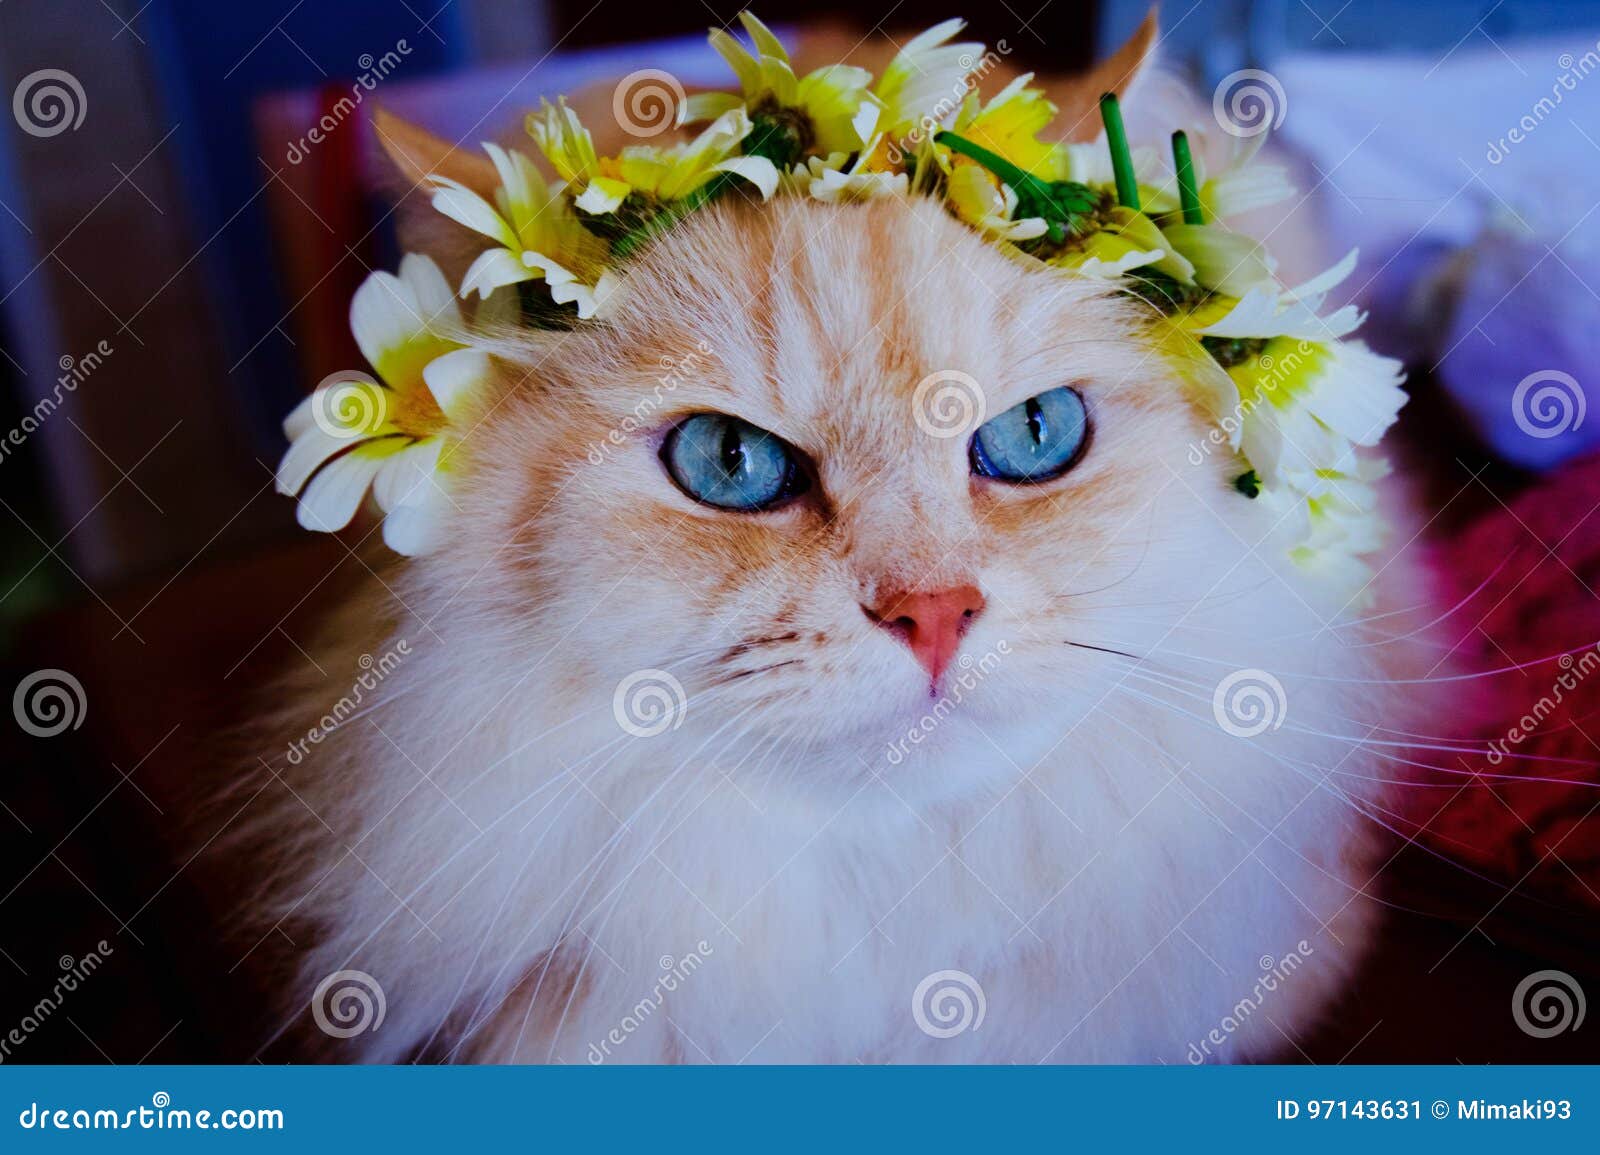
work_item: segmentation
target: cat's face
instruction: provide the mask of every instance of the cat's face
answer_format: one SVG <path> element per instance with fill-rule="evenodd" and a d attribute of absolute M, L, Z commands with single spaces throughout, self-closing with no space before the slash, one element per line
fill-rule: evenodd
<path fill-rule="evenodd" d="M 1206 438 L 1206 419 L 1144 332 L 1142 306 L 1084 280 L 1013 262 L 930 204 L 911 200 L 844 208 L 796 202 L 698 213 L 637 261 L 611 321 L 588 330 L 534 336 L 506 370 L 507 388 L 471 434 L 449 562 L 485 601 L 473 620 L 517 632 L 540 669 L 520 691 L 567 713 L 608 717 L 618 685 L 637 671 L 666 671 L 688 700 L 674 738 L 733 761 L 756 743 L 860 754 L 828 762 L 846 774 L 942 775 L 937 791 L 960 786 L 961 765 L 1035 758 L 1097 709 L 1117 659 L 1069 643 L 1134 648 L 1227 587 L 1228 568 L 1243 554 L 1251 503 L 1231 490 L 1225 453 L 1192 465 L 1190 447 Z M 1043 481 L 1001 477 L 1041 428 L 1057 441 L 1037 448 Z M 973 439 L 986 421 L 988 453 L 973 454 Z M 1034 710 L 1048 714 L 1039 727 L 1017 724 Z M 1074 432 L 1079 397 L 1088 422 Z"/>

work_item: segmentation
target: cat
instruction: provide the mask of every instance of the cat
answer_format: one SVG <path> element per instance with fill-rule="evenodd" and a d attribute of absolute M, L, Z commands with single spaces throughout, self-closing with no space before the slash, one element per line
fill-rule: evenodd
<path fill-rule="evenodd" d="M 844 206 L 731 198 L 693 214 L 634 259 L 605 323 L 495 337 L 499 384 L 475 416 L 443 549 L 387 567 L 331 621 L 311 673 L 291 681 L 270 728 L 280 750 L 327 709 L 328 687 L 377 663 L 385 676 L 356 713 L 273 767 L 254 827 L 236 844 L 263 888 L 251 911 L 260 934 L 292 921 L 297 952 L 284 1023 L 337 1060 L 516 1062 L 1211 1062 L 1282 1056 L 1337 999 L 1372 935 L 1384 753 L 1361 740 L 1407 721 L 1388 648 L 1351 643 L 1358 615 L 1286 557 L 1273 510 L 1238 493 L 1229 454 L 1204 452 L 1215 422 L 1158 352 L 1147 307 L 1096 282 L 1014 262 L 925 197 Z M 1078 461 L 1055 481 L 1019 487 L 974 474 L 967 438 L 932 435 L 927 380 L 975 382 L 989 416 L 1064 386 L 1083 398 L 1088 427 Z M 685 493 L 671 471 L 670 430 L 699 413 L 730 414 L 792 446 L 793 496 L 759 513 L 714 508 Z M 409 129 L 400 165 L 482 183 L 482 168 Z M 1372 585 L 1379 617 L 1416 602 L 1425 580 L 1399 552 Z M 1267 713 L 1261 726 L 1228 723 L 1227 682 Z M 341 1030 L 353 1000 L 366 1000 L 362 1030 Z"/>

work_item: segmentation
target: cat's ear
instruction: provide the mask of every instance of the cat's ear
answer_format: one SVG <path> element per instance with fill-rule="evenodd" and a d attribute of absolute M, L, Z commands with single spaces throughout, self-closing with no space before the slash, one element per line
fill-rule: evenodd
<path fill-rule="evenodd" d="M 372 124 L 378 142 L 405 181 L 411 185 L 424 184 L 428 178 L 438 176 L 457 181 L 485 198 L 491 198 L 497 182 L 496 170 L 489 158 L 476 148 L 453 144 L 379 107 L 373 114 Z"/>
<path fill-rule="evenodd" d="M 1092 141 L 1100 131 L 1099 99 L 1106 93 L 1114 93 L 1121 99 L 1153 65 L 1159 37 L 1159 25 L 1156 8 L 1152 7 L 1130 38 L 1115 52 L 1080 74 L 1052 78 L 1045 84 L 1048 94 L 1061 110 L 1057 122 L 1067 127 L 1065 139 L 1076 141 Z"/>
<path fill-rule="evenodd" d="M 453 281 L 458 281 L 484 244 L 483 239 L 432 208 L 430 176 L 455 180 L 492 203 L 499 178 L 493 164 L 479 148 L 453 144 L 381 108 L 372 117 L 373 136 L 392 163 L 387 189 L 396 205 L 394 221 L 401 249 L 431 256 Z"/>

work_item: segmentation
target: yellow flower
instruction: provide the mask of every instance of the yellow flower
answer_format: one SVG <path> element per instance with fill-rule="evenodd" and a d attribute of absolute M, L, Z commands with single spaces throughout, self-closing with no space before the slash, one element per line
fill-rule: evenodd
<path fill-rule="evenodd" d="M 432 177 L 434 209 L 498 243 L 475 259 L 462 281 L 461 296 L 476 292 L 484 297 L 501 286 L 542 279 L 557 304 L 574 303 L 581 318 L 592 317 L 614 282 L 604 267 L 609 252 L 604 242 L 586 230 L 568 205 L 563 184 L 548 184 L 525 155 L 485 144 L 501 181 L 492 204 L 460 183 L 445 177 Z"/>
<path fill-rule="evenodd" d="M 1041 217 L 1035 217 L 1013 220 L 1019 202 L 1016 193 L 979 165 L 962 160 L 956 164 L 947 181 L 945 197 L 960 219 L 995 237 L 1015 243 L 1040 237 L 1047 231 L 1047 224 Z"/>
<path fill-rule="evenodd" d="M 561 179 L 581 191 L 598 174 L 599 164 L 591 134 L 581 123 L 576 113 L 565 104 L 564 98 L 559 98 L 556 106 L 543 99 L 539 113 L 528 113 L 524 127 Z"/>
<path fill-rule="evenodd" d="M 674 201 L 691 195 L 722 173 L 733 173 L 756 185 L 764 200 L 770 197 L 778 185 L 779 173 L 770 161 L 761 157 L 733 155 L 751 130 L 751 121 L 742 107 L 730 109 L 719 116 L 692 141 L 666 146 L 640 145 L 625 148 L 615 157 L 597 158 L 590 137 L 570 108 L 545 105 L 540 116 L 529 118 L 528 126 L 537 144 L 560 174 L 579 191 L 572 204 L 593 216 L 614 213 L 630 195 L 636 194 L 659 201 Z"/>
<path fill-rule="evenodd" d="M 1193 265 L 1195 283 L 1206 289 L 1239 298 L 1257 285 L 1275 285 L 1274 276 L 1275 262 L 1260 243 L 1245 234 L 1233 232 L 1214 224 L 1187 224 L 1179 221 L 1162 225 L 1162 233 L 1171 247 Z"/>
<path fill-rule="evenodd" d="M 1061 143 L 1040 141 L 1037 134 L 1048 127 L 1058 110 L 1042 91 L 1028 87 L 1034 74 L 1028 73 L 1017 77 L 986 104 L 980 104 L 975 94 L 966 98 L 953 130 L 1042 180 L 1053 181 L 1069 179 L 1071 161 L 1065 146 Z"/>
<path fill-rule="evenodd" d="M 785 186 L 827 203 L 853 203 L 891 196 L 906 196 L 909 190 L 908 174 L 879 171 L 867 167 L 867 152 L 859 154 L 854 164 L 845 167 L 850 157 L 837 151 L 826 158 L 810 157 L 805 164 L 795 166 L 785 179 Z"/>
<path fill-rule="evenodd" d="M 426 257 L 408 253 L 397 276 L 382 271 L 370 275 L 353 297 L 350 316 L 353 335 L 379 379 L 360 374 L 328 379 L 283 422 L 290 445 L 276 472 L 277 491 L 298 498 L 298 521 L 307 529 L 334 532 L 349 524 L 370 489 L 385 515 L 383 530 L 386 543 L 402 554 L 424 553 L 437 542 L 443 516 L 451 508 L 447 492 L 451 450 L 461 436 L 477 396 L 492 377 L 489 357 L 447 334 L 462 332 L 462 319 L 453 293 L 438 267 Z"/>
<path fill-rule="evenodd" d="M 1175 250 L 1152 220 L 1140 212 L 1121 205 L 1114 205 L 1102 212 L 1099 226 L 1058 255 L 1049 258 L 1049 263 L 1088 275 L 1106 279 L 1118 279 L 1134 269 L 1146 268 L 1173 278 L 1184 285 L 1193 282 L 1194 266 Z"/>
<path fill-rule="evenodd" d="M 1315 341 L 1340 339 L 1359 327 L 1365 316 L 1355 305 L 1348 305 L 1324 317 L 1318 314 L 1325 296 L 1354 270 L 1358 253 L 1354 250 L 1327 271 L 1296 287 L 1286 288 L 1271 279 L 1252 285 L 1238 298 L 1220 292 L 1197 308 L 1174 319 L 1195 337 L 1251 338 L 1292 337 Z"/>
<path fill-rule="evenodd" d="M 1337 591 L 1339 596 L 1350 598 L 1353 608 L 1363 608 L 1373 601 L 1369 586 L 1375 570 L 1362 557 L 1381 548 L 1388 528 L 1379 511 L 1376 483 L 1390 472 L 1387 461 L 1354 456 L 1344 467 L 1319 470 L 1320 492 L 1313 497 L 1295 490 L 1263 491 L 1260 499 L 1284 522 L 1287 539 L 1295 543 L 1288 549 L 1290 560 Z"/>
<path fill-rule="evenodd" d="M 1295 190 L 1285 169 L 1278 165 L 1254 163 L 1254 158 L 1269 134 L 1262 133 L 1250 138 L 1234 138 L 1227 163 L 1214 176 L 1206 177 L 1202 156 L 1194 157 L 1199 198 L 1207 220 L 1223 220 L 1280 202 L 1294 195 Z"/>
<path fill-rule="evenodd" d="M 772 32 L 748 10 L 738 15 L 756 50 L 754 55 L 725 31 L 715 28 L 710 34 L 710 44 L 729 63 L 739 81 L 743 99 L 722 92 L 691 96 L 683 111 L 686 121 L 713 120 L 741 106 L 757 119 L 759 138 L 778 132 L 792 138 L 764 153 L 782 162 L 838 152 L 849 154 L 867 149 L 878 123 L 880 106 L 868 90 L 872 77 L 867 70 L 842 64 L 828 65 L 797 79 L 785 48 Z"/>
<path fill-rule="evenodd" d="M 888 137 L 898 139 L 914 129 L 922 129 L 926 119 L 943 126 L 958 112 L 969 90 L 964 80 L 984 53 L 984 46 L 977 42 L 947 43 L 965 27 L 965 21 L 955 18 L 936 25 L 909 41 L 894 57 L 873 91 L 883 110 L 879 120 L 880 130 Z"/>
<path fill-rule="evenodd" d="M 1314 341 L 1276 336 L 1251 349 L 1226 370 L 1239 389 L 1243 419 L 1241 449 L 1265 487 L 1287 483 L 1308 496 L 1319 496 L 1328 486 L 1322 471 L 1347 471 L 1354 459 L 1356 446 L 1374 447 L 1396 419 L 1407 398 L 1401 386 L 1404 376 L 1400 362 L 1374 353 L 1360 341 Z"/>

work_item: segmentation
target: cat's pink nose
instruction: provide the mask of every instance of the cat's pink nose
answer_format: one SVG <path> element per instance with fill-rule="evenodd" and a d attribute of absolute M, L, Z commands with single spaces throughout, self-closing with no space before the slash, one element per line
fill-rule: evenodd
<path fill-rule="evenodd" d="M 889 590 L 883 593 L 874 605 L 861 605 L 868 618 L 904 641 L 919 664 L 929 673 L 932 683 L 937 683 L 958 649 L 961 637 L 985 606 L 985 598 L 975 586 L 963 585 L 931 592 Z"/>

